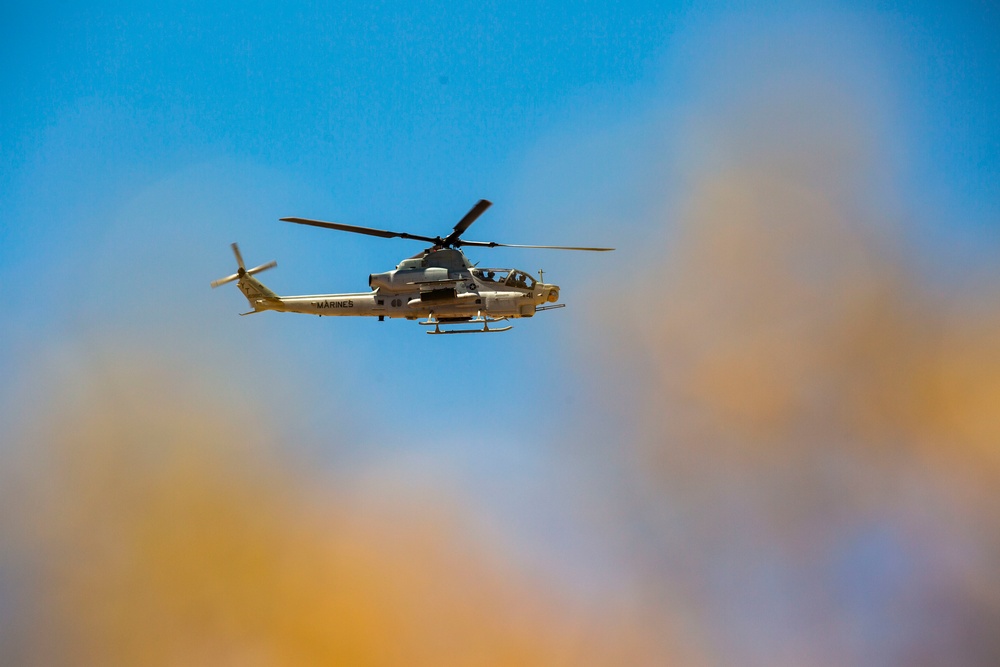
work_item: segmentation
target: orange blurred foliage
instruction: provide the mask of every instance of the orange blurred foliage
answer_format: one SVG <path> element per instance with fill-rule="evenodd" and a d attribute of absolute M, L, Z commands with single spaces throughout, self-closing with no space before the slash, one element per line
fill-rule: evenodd
<path fill-rule="evenodd" d="M 139 368 L 117 356 L 117 363 L 84 366 L 72 377 L 59 377 L 60 389 L 47 392 L 45 416 L 20 452 L 21 485 L 6 495 L 20 515 L 3 533 L 4 542 L 33 564 L 29 591 L 34 614 L 13 650 L 20 664 L 265 665 L 521 665 L 636 664 L 664 654 L 665 644 L 632 609 L 594 609 L 574 603 L 571 595 L 519 571 L 474 534 L 474 517 L 461 510 L 462 500 L 442 491 L 399 492 L 365 476 L 334 490 L 340 478 L 310 469 L 267 443 L 277 441 L 262 406 L 236 406 L 204 395 L 205 389 L 147 362 Z"/>

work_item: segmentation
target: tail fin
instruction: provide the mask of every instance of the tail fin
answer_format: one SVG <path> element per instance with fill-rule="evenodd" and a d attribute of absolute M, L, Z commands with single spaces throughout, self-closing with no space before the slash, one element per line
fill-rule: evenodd
<path fill-rule="evenodd" d="M 234 274 L 222 278 L 211 283 L 212 288 L 237 280 L 238 286 L 254 309 L 251 313 L 269 309 L 268 302 L 280 301 L 280 297 L 257 280 L 253 275 L 277 266 L 276 262 L 272 261 L 250 269 L 246 269 L 238 245 L 234 242 L 231 247 L 236 258 L 239 270 Z"/>

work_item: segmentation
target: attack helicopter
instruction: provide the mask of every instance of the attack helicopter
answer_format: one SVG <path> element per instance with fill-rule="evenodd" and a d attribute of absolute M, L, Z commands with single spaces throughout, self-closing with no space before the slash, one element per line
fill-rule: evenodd
<path fill-rule="evenodd" d="M 397 238 L 422 241 L 431 245 L 417 254 L 401 261 L 394 270 L 369 275 L 370 292 L 290 296 L 278 296 L 253 276 L 278 265 L 273 261 L 247 270 L 237 243 L 231 244 L 238 268 L 236 273 L 212 282 L 212 289 L 235 280 L 252 308 L 246 315 L 269 310 L 327 316 L 362 316 L 419 320 L 421 325 L 433 327 L 427 334 L 496 333 L 511 330 L 509 320 L 533 316 L 539 312 L 565 307 L 559 300 L 560 286 L 543 282 L 525 271 L 513 268 L 481 268 L 471 263 L 462 251 L 463 247 L 497 248 L 501 247 L 606 252 L 614 248 L 521 245 L 466 240 L 461 236 L 493 204 L 483 198 L 446 235 L 433 237 L 296 217 L 282 218 L 280 221 L 384 238 Z"/>

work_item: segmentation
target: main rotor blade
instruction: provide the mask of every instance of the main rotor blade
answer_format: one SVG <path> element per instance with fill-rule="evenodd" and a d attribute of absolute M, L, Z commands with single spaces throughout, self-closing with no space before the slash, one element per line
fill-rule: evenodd
<path fill-rule="evenodd" d="M 509 244 L 490 242 L 473 241 L 459 240 L 457 245 L 480 247 L 501 247 L 518 248 L 541 249 L 571 250 L 578 251 L 588 251 L 603 252 L 616 250 L 613 248 L 587 247 L 553 246 L 545 245 L 531 245 Z"/>
<path fill-rule="evenodd" d="M 339 223 L 321 221 L 296 217 L 280 218 L 281 221 L 349 232 L 362 234 L 384 238 L 399 238 L 417 240 L 423 241 L 435 244 L 440 244 L 442 240 L 438 237 L 436 238 L 418 235 L 409 234 L 404 232 L 396 232 Z"/>
<path fill-rule="evenodd" d="M 455 226 L 453 232 L 444 239 L 442 245 L 448 246 L 456 244 L 460 239 L 461 234 L 465 232 L 493 203 L 489 201 L 481 198 L 470 210 Z"/>

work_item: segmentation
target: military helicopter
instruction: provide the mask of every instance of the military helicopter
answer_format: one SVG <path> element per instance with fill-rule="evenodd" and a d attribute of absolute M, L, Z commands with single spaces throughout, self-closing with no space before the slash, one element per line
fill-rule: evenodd
<path fill-rule="evenodd" d="M 559 287 L 536 279 L 526 271 L 510 268 L 480 268 L 470 262 L 461 250 L 462 246 L 487 248 L 504 247 L 607 252 L 614 248 L 524 245 L 464 240 L 461 236 L 493 203 L 483 198 L 464 216 L 447 236 L 432 237 L 295 217 L 281 218 L 281 221 L 385 238 L 398 238 L 422 241 L 432 244 L 421 252 L 400 262 L 394 270 L 369 275 L 370 292 L 292 296 L 279 296 L 259 282 L 254 275 L 278 265 L 274 261 L 246 270 L 238 245 L 231 244 L 238 266 L 238 272 L 210 283 L 213 288 L 235 280 L 252 308 L 246 315 L 269 310 L 327 316 L 372 316 L 383 322 L 385 318 L 405 318 L 433 328 L 428 334 L 495 333 L 511 330 L 511 325 L 499 325 L 515 318 L 531 317 L 538 312 L 565 307 L 559 302 Z"/>

